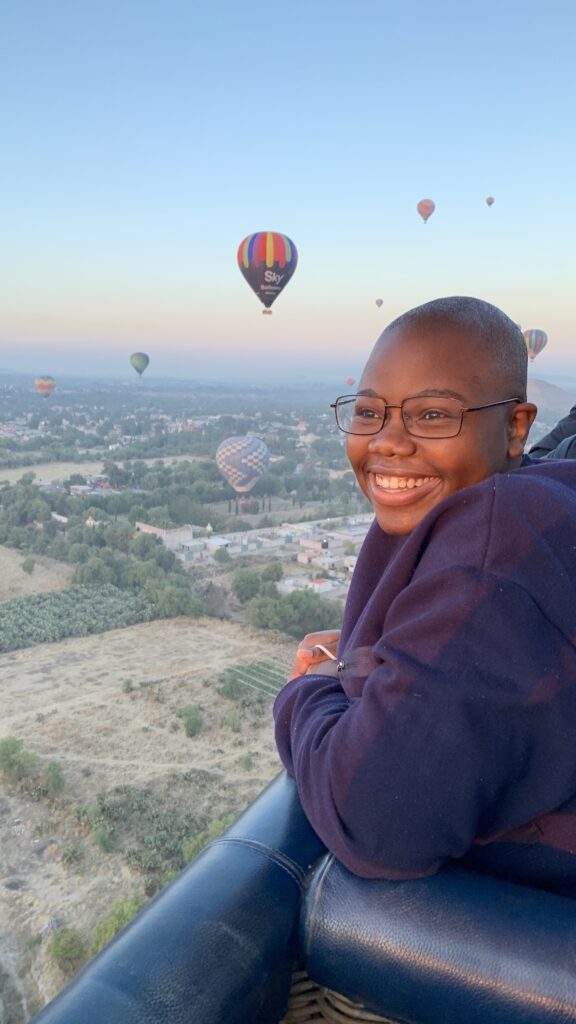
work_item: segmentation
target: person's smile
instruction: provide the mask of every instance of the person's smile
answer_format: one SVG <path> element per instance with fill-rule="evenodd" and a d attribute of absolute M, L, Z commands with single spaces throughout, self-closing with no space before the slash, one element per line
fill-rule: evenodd
<path fill-rule="evenodd" d="M 435 475 L 414 473 L 414 471 L 398 472 L 398 470 L 393 471 L 383 468 L 367 466 L 365 471 L 367 488 L 373 503 L 395 506 L 403 506 L 417 502 L 428 496 L 440 483 L 440 478 Z"/>

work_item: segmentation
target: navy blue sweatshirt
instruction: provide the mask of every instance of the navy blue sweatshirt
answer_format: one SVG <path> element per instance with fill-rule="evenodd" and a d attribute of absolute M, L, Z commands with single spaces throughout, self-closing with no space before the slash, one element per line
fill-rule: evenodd
<path fill-rule="evenodd" d="M 409 536 L 390 537 L 374 523 L 363 545 L 350 587 L 339 650 L 345 666 L 338 679 L 318 674 L 300 676 L 286 685 L 275 702 L 276 739 L 283 763 L 296 780 L 304 811 L 323 842 L 352 872 L 362 876 L 395 879 L 428 875 L 454 857 L 476 869 L 576 897 L 576 461 L 529 463 L 520 468 L 459 491 L 438 504 Z"/>

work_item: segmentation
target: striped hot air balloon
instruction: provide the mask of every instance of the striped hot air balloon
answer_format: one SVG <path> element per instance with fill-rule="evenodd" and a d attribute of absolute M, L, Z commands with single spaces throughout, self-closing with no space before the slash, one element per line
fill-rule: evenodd
<path fill-rule="evenodd" d="M 417 205 L 417 211 L 425 223 L 433 213 L 435 209 L 435 204 L 432 200 L 428 199 L 424 199 L 419 201 Z"/>
<path fill-rule="evenodd" d="M 36 392 L 47 398 L 51 395 L 54 390 L 56 385 L 54 379 L 50 376 L 47 375 L 36 378 L 34 385 Z"/>
<path fill-rule="evenodd" d="M 237 255 L 238 265 L 245 279 L 265 307 L 264 313 L 268 312 L 273 303 L 291 278 L 297 266 L 298 256 L 294 243 L 285 235 L 269 230 L 248 235 L 240 244 Z"/>
<path fill-rule="evenodd" d="M 266 444 L 259 438 L 253 435 L 227 437 L 219 446 L 216 453 L 216 462 L 220 471 L 238 495 L 249 493 L 269 464 L 269 454 Z"/>
<path fill-rule="evenodd" d="M 523 332 L 524 337 L 528 353 L 530 360 L 534 360 L 547 344 L 548 338 L 546 332 L 540 329 L 530 329 Z"/>

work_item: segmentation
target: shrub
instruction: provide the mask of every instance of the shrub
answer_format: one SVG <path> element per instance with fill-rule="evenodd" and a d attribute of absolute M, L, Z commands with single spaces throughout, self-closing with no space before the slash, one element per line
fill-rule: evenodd
<path fill-rule="evenodd" d="M 192 704 L 184 707 L 180 713 L 183 720 L 185 732 L 187 736 L 192 737 L 196 736 L 201 732 L 203 725 L 203 719 L 198 705 Z"/>
<path fill-rule="evenodd" d="M 34 754 L 24 749 L 23 742 L 13 737 L 8 737 L 0 743 L 0 771 L 11 781 L 18 781 L 29 779 L 33 776 L 38 761 Z"/>
<path fill-rule="evenodd" d="M 232 709 L 226 717 L 226 724 L 233 732 L 237 733 L 241 731 L 242 724 L 241 719 L 240 712 L 236 709 Z"/>
<path fill-rule="evenodd" d="M 72 845 L 65 847 L 62 852 L 61 859 L 62 864 L 69 866 L 73 866 L 78 864 L 83 860 L 84 854 L 80 846 L 76 844 L 72 844 Z"/>
<path fill-rule="evenodd" d="M 102 851 L 108 853 L 113 851 L 115 847 L 115 844 L 112 830 L 104 824 L 99 823 L 92 828 L 92 836 L 95 842 Z"/>
<path fill-rule="evenodd" d="M 136 893 L 131 896 L 114 902 L 107 914 L 95 928 L 90 946 L 90 954 L 94 955 L 98 952 L 113 939 L 115 935 L 133 919 L 143 906 L 144 900 L 140 894 Z"/>
<path fill-rule="evenodd" d="M 201 851 L 206 846 L 215 839 L 233 823 L 234 815 L 227 815 L 221 818 L 213 820 L 208 827 L 195 835 L 184 840 L 182 844 L 182 854 L 186 863 L 194 859 Z"/>
<path fill-rule="evenodd" d="M 252 769 L 254 765 L 254 760 L 252 754 L 246 752 L 241 759 L 241 764 L 244 769 L 248 771 Z"/>
<path fill-rule="evenodd" d="M 85 950 L 83 941 L 78 931 L 72 928 L 62 928 L 57 931 L 48 944 L 47 951 L 51 959 L 66 973 L 72 973 L 78 968 L 85 957 Z"/>
<path fill-rule="evenodd" d="M 239 700 L 243 695 L 246 689 L 238 679 L 233 669 L 227 669 L 222 672 L 218 678 L 220 684 L 217 688 L 217 692 L 222 696 L 232 700 Z"/>
<path fill-rule="evenodd" d="M 61 793 L 64 788 L 64 778 L 61 767 L 57 762 L 49 762 L 45 772 L 45 783 L 47 792 L 49 796 L 55 796 Z"/>
<path fill-rule="evenodd" d="M 21 569 L 28 574 L 32 574 L 34 570 L 35 566 L 35 561 L 32 557 L 28 556 L 21 564 Z"/>

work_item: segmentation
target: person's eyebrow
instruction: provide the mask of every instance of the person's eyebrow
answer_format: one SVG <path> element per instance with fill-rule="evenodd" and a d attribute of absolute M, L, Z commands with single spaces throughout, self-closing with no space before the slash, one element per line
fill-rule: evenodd
<path fill-rule="evenodd" d="M 427 388 L 405 397 L 451 397 L 461 401 L 465 401 L 465 397 L 460 393 L 449 389 Z M 377 392 L 370 388 L 366 388 L 361 390 L 356 394 L 369 397 L 380 397 Z"/>

